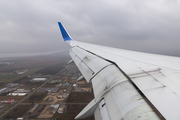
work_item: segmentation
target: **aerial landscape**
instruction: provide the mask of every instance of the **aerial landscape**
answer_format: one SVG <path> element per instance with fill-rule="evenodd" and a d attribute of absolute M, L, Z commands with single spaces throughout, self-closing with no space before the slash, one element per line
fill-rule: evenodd
<path fill-rule="evenodd" d="M 63 57 L 62 60 L 60 57 L 52 56 L 39 56 L 37 57 L 32 57 L 10 58 L 6 58 L 0 59 L 0 66 L 1 64 L 0 71 L 0 102 L 1 100 L 0 109 L 0 119 L 16 119 L 20 118 L 27 119 L 38 119 L 43 118 L 42 119 L 46 118 L 54 120 L 54 119 L 59 120 L 66 120 L 72 119 L 93 99 L 93 95 L 92 86 L 84 80 L 77 81 L 78 78 L 82 76 L 80 72 L 73 62 L 67 65 L 68 58 Z M 94 120 L 93 116 L 85 120 Z"/>
<path fill-rule="evenodd" d="M 180 46 L 180 0 L 143 0 L 79 0 L 0 0 L 0 120 L 72 120 L 76 119 L 89 120 L 180 120 Z"/>

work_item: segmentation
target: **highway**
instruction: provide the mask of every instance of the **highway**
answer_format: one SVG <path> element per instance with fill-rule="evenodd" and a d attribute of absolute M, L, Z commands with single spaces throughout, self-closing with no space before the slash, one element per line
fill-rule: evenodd
<path fill-rule="evenodd" d="M 58 104 L 71 105 L 87 105 L 89 103 L 60 103 Z M 37 104 L 42 105 L 53 105 L 50 103 L 34 103 L 35 106 Z M 31 105 L 33 103 L 21 103 L 18 105 Z"/>

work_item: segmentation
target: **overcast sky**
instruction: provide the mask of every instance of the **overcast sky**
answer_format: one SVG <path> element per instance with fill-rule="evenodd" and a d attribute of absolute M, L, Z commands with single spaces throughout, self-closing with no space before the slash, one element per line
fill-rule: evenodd
<path fill-rule="evenodd" d="M 59 28 L 57 23 L 58 21 L 62 22 L 70 34 L 75 40 L 114 47 L 139 51 L 180 56 L 180 0 L 0 0 L 0 55 L 5 54 L 28 53 L 50 53 L 63 50 L 68 51 L 70 48 L 67 43 L 63 42 Z"/>

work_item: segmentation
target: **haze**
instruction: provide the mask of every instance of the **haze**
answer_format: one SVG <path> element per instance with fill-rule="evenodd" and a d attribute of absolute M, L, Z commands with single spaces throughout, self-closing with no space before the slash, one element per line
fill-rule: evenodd
<path fill-rule="evenodd" d="M 133 50 L 154 53 L 169 55 L 180 56 L 180 17 L 180 0 L 143 0 L 145 1 L 137 0 L 97 0 L 37 0 L 0 0 L 0 56 L 7 54 L 17 54 L 48 53 L 60 51 L 68 51 L 70 47 L 63 40 L 57 23 L 58 21 L 62 22 L 65 27 L 74 39 L 82 42 L 86 42 L 103 45 L 120 48 Z"/>

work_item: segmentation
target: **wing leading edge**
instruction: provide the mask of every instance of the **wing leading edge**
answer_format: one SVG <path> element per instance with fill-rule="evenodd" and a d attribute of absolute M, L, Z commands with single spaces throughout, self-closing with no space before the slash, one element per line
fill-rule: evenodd
<path fill-rule="evenodd" d="M 93 86 L 94 94 L 95 98 L 76 116 L 76 119 L 84 118 L 94 114 L 96 120 L 117 120 L 122 119 L 126 120 L 133 119 L 174 119 L 180 119 L 179 110 L 180 112 L 180 81 L 179 83 L 180 75 L 180 59 L 175 57 L 171 57 L 144 53 L 125 50 L 118 49 L 95 45 L 80 42 L 71 40 L 69 44 L 73 47 L 70 51 L 70 55 L 77 66 L 83 75 L 87 82 L 91 82 Z M 65 33 L 67 33 L 63 26 L 60 26 L 60 29 L 65 30 Z"/>

